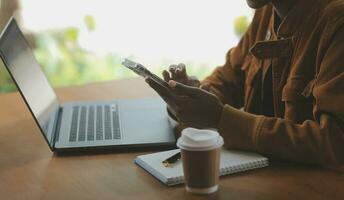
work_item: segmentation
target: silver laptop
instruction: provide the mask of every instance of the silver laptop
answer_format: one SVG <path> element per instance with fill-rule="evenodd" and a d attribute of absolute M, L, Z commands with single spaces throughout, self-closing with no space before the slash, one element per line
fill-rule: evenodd
<path fill-rule="evenodd" d="M 1 35 L 0 42 L 0 55 L 13 80 L 16 84 L 24 100 L 32 114 L 44 137 L 52 151 L 62 152 L 65 151 L 73 151 L 135 147 L 172 146 L 176 143 L 172 128 L 168 122 L 165 102 L 159 99 L 116 100 L 109 102 L 69 102 L 62 104 L 58 101 L 57 97 L 42 71 L 15 20 L 11 18 Z"/>

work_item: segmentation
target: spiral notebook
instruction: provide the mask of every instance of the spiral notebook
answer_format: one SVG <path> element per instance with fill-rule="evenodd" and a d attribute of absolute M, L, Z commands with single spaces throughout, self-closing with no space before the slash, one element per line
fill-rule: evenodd
<path fill-rule="evenodd" d="M 135 160 L 135 163 L 147 171 L 163 183 L 170 186 L 183 183 L 183 172 L 181 160 L 172 167 L 165 167 L 162 163 L 162 161 L 180 151 L 179 149 L 173 150 L 138 156 Z M 226 175 L 245 171 L 264 167 L 268 166 L 268 159 L 258 154 L 250 152 L 229 150 L 222 149 L 221 154 L 220 171 L 220 175 Z"/>

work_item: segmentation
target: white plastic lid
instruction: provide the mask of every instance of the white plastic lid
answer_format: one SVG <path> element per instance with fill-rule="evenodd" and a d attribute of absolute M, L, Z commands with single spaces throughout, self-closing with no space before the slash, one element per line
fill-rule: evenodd
<path fill-rule="evenodd" d="M 219 134 L 218 132 L 211 130 L 203 130 L 192 128 L 187 128 L 182 131 L 182 135 L 181 136 L 178 140 L 177 142 L 177 146 L 182 149 L 193 151 L 202 151 L 214 149 L 221 147 L 224 144 L 223 139 Z"/>

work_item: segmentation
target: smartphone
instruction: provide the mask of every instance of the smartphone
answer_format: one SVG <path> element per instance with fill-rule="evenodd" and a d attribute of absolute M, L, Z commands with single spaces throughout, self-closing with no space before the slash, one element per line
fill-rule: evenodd
<path fill-rule="evenodd" d="M 128 68 L 133 71 L 140 76 L 144 77 L 145 78 L 150 78 L 154 81 L 162 86 L 169 88 L 169 86 L 167 82 L 162 79 L 158 76 L 149 71 L 148 69 L 141 64 L 135 62 L 128 59 L 125 59 L 122 63 L 122 65 Z"/>

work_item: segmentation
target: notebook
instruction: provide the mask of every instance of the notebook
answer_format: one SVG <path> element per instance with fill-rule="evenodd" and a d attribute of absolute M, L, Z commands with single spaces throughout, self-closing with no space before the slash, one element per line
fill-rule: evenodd
<path fill-rule="evenodd" d="M 163 166 L 162 161 L 180 151 L 179 149 L 165 151 L 151 154 L 141 155 L 135 159 L 135 163 L 147 171 L 163 183 L 170 186 L 183 183 L 183 175 L 182 162 L 178 161 L 172 168 Z M 268 166 L 268 160 L 267 158 L 255 153 L 243 151 L 230 150 L 222 149 L 221 153 L 220 170 L 220 175 L 226 175 L 245 171 L 264 167 Z"/>

